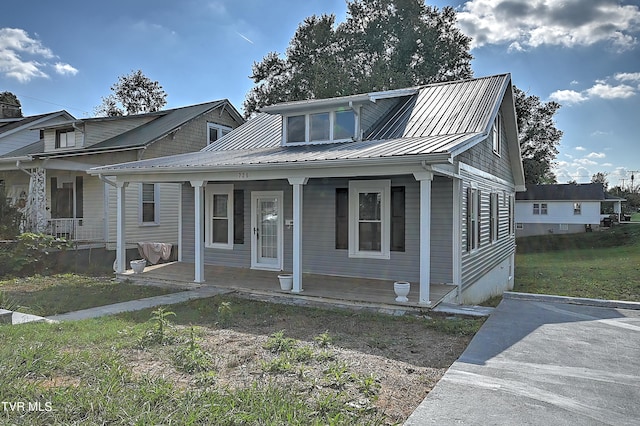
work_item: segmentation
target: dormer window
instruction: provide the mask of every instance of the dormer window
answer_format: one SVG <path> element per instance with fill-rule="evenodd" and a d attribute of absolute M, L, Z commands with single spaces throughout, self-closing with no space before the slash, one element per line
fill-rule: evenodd
<path fill-rule="evenodd" d="M 75 132 L 72 127 L 69 129 L 61 129 L 56 131 L 56 148 L 67 148 L 75 146 Z"/>
<path fill-rule="evenodd" d="M 340 109 L 342 110 L 326 111 L 297 115 L 293 115 L 285 116 L 284 123 L 284 130 L 283 135 L 285 144 L 321 143 L 338 142 L 353 140 L 356 136 L 357 122 L 357 116 L 352 109 Z"/>
<path fill-rule="evenodd" d="M 207 134 L 208 138 L 207 141 L 207 145 L 214 143 L 216 141 L 232 131 L 231 127 L 224 126 L 216 123 L 208 122 L 207 125 Z"/>

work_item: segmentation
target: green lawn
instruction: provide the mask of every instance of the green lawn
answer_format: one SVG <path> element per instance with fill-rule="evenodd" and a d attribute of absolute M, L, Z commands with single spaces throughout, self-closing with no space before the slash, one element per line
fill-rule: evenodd
<path fill-rule="evenodd" d="M 125 282 L 119 282 L 107 278 L 93 277 L 71 274 L 63 274 L 51 276 L 38 276 L 6 279 L 0 280 L 0 305 L 6 305 L 7 309 L 43 316 L 47 316 L 99 306 L 175 292 L 180 290 L 136 285 Z"/>
<path fill-rule="evenodd" d="M 568 235 L 551 235 L 518 239 L 517 244 L 515 284 L 514 291 L 580 297 L 633 301 L 640 301 L 640 226 L 633 224 L 624 224 L 607 231 Z"/>

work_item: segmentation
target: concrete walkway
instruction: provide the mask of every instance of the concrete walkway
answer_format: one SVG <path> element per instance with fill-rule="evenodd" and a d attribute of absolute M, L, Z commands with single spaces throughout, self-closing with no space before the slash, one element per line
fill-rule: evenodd
<path fill-rule="evenodd" d="M 158 306 L 176 304 L 195 299 L 211 297 L 216 295 L 229 293 L 233 291 L 231 290 L 208 286 L 204 286 L 197 289 L 168 294 L 102 306 L 51 316 L 45 319 L 56 321 L 69 321 L 86 319 L 132 311 L 140 310 Z"/>
<path fill-rule="evenodd" d="M 461 357 L 454 363 L 405 424 L 412 425 L 638 425 L 640 417 L 640 303 L 507 293 L 503 300 L 475 336 Z"/>

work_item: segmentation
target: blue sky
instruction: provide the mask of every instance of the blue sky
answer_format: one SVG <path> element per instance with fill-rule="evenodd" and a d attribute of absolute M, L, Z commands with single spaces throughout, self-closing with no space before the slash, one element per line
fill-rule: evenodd
<path fill-rule="evenodd" d="M 140 68 L 150 79 L 159 81 L 168 95 L 168 108 L 227 98 L 239 109 L 253 82 L 248 78 L 253 62 L 259 61 L 270 51 L 284 52 L 299 23 L 308 15 L 334 13 L 338 22 L 345 20 L 345 0 L 181 0 L 138 0 L 98 2 L 72 0 L 58 2 L 25 0 L 3 4 L 0 20 L 0 91 L 12 91 L 21 101 L 24 114 L 29 115 L 64 109 L 79 118 L 91 116 L 118 77 Z M 640 0 L 439 0 L 426 3 L 438 7 L 451 6 L 457 9 L 460 29 L 473 38 L 473 68 L 475 77 L 510 72 L 515 85 L 544 101 L 555 100 L 564 105 L 556 116 L 556 126 L 564 132 L 555 169 L 559 184 L 572 180 L 587 183 L 595 172 L 606 172 L 611 185 L 629 185 L 631 175 L 635 170 L 636 184 L 640 181 Z"/>

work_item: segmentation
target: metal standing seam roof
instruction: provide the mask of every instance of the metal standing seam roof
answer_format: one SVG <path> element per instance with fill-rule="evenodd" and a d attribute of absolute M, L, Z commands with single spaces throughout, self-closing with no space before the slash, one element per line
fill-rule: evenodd
<path fill-rule="evenodd" d="M 399 91 L 397 107 L 393 109 L 369 131 L 365 131 L 366 140 L 329 144 L 311 144 L 299 146 L 281 146 L 282 117 L 276 114 L 261 113 L 219 140 L 198 153 L 185 154 L 102 167 L 99 171 L 136 169 L 201 168 L 286 163 L 305 163 L 340 160 L 368 159 L 420 155 L 450 154 L 460 152 L 485 137 L 492 124 L 490 119 L 497 110 L 502 99 L 501 95 L 510 79 L 508 73 L 496 76 L 428 85 L 420 88 L 417 94 L 409 96 Z"/>

